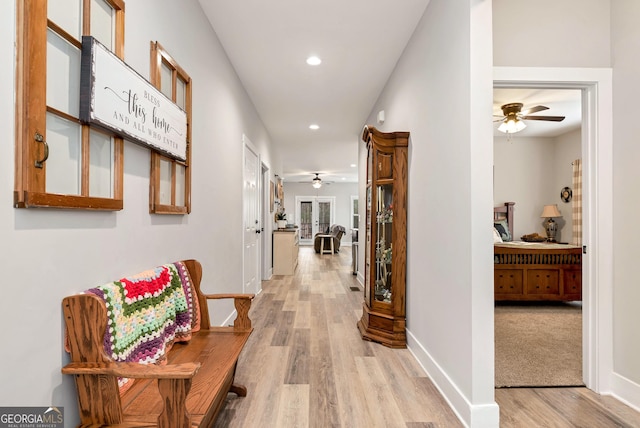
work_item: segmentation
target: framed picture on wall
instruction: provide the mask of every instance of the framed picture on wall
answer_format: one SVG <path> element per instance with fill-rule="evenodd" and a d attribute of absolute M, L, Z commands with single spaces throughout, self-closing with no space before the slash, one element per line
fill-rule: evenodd
<path fill-rule="evenodd" d="M 270 181 L 270 187 L 269 200 L 270 212 L 273 212 L 274 210 L 275 190 L 275 185 L 273 181 Z"/>
<path fill-rule="evenodd" d="M 283 203 L 284 193 L 283 188 L 283 184 L 282 179 L 278 179 L 277 190 L 277 196 L 280 201 L 281 205 Z"/>

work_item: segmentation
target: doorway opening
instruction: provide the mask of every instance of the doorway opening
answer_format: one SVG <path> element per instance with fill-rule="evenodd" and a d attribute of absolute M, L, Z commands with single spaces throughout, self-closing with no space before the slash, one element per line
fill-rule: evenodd
<path fill-rule="evenodd" d="M 612 162 L 612 71 L 607 69 L 539 68 L 494 67 L 494 88 L 518 88 L 579 89 L 582 94 L 582 105 L 581 148 L 583 168 L 583 230 L 582 285 L 583 307 L 582 328 L 583 380 L 588 388 L 600 392 L 609 388 L 613 369 L 611 356 L 613 330 L 609 320 L 612 314 L 612 216 L 612 205 L 611 192 L 613 180 Z"/>
<path fill-rule="evenodd" d="M 503 264 L 495 264 L 496 298 L 494 314 L 495 324 L 495 387 L 532 387 L 583 386 L 582 366 L 581 229 L 581 176 L 576 178 L 573 165 L 579 165 L 582 154 L 581 124 L 582 120 L 582 91 L 578 89 L 510 88 L 494 88 L 494 206 L 500 206 L 509 201 L 508 227 L 511 234 L 504 239 L 513 241 L 496 245 L 496 254 L 507 251 L 522 254 L 507 267 Z M 554 228 L 554 242 L 539 242 L 546 237 L 544 207 L 555 207 Z M 504 133 L 504 123 L 513 117 L 521 125 L 518 131 Z M 561 188 L 574 189 L 574 200 L 562 199 Z M 511 106 L 518 106 L 523 113 L 500 116 Z M 566 250 L 572 253 L 565 261 L 563 254 Z M 505 224 L 506 219 L 497 223 L 497 228 Z M 502 262 L 504 256 L 495 256 Z"/>
<path fill-rule="evenodd" d="M 325 232 L 334 223 L 335 213 L 335 197 L 301 196 L 296 196 L 296 211 L 295 215 L 296 223 L 299 227 L 299 241 L 300 245 L 313 245 L 313 240 L 316 233 Z"/>

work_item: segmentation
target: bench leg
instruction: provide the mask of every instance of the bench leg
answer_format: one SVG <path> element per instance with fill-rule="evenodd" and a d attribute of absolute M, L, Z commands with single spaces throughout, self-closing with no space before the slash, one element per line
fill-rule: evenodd
<path fill-rule="evenodd" d="M 237 366 L 237 360 L 236 362 L 233 371 L 231 385 L 229 391 L 234 393 L 238 395 L 238 397 L 246 397 L 247 393 L 247 389 L 245 386 L 236 384 L 235 381 L 235 377 Z"/>
<path fill-rule="evenodd" d="M 246 397 L 247 393 L 247 389 L 245 386 L 241 385 L 232 384 L 230 388 L 230 392 L 232 392 L 236 394 L 240 397 Z"/>
<path fill-rule="evenodd" d="M 189 416 L 186 410 L 186 398 L 191 386 L 191 379 L 158 379 L 158 388 L 164 403 L 164 408 L 158 419 L 158 426 L 169 428 L 189 428 L 191 425 Z"/>

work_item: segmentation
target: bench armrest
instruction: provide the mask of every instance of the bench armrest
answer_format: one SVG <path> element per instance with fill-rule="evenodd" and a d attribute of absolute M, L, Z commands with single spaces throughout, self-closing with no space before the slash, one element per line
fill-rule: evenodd
<path fill-rule="evenodd" d="M 94 362 L 73 362 L 62 368 L 62 373 L 89 377 L 84 382 L 91 392 L 100 390 L 100 376 L 114 376 L 132 378 L 157 379 L 159 392 L 165 405 L 158 419 L 158 428 L 191 427 L 191 421 L 186 406 L 187 395 L 191 387 L 192 379 L 200 367 L 200 363 L 171 364 L 162 366 L 135 363 L 109 362 L 102 363 Z M 119 409 L 115 415 L 115 420 L 106 424 L 121 422 L 122 415 Z"/>
<path fill-rule="evenodd" d="M 204 294 L 203 296 L 207 299 L 234 299 L 234 303 L 237 313 L 236 319 L 234 321 L 234 330 L 236 331 L 243 332 L 252 331 L 251 321 L 249 317 L 249 312 L 252 299 L 256 296 L 253 294 Z"/>
<path fill-rule="evenodd" d="M 229 298 L 238 299 L 243 299 L 251 301 L 255 296 L 255 294 L 206 294 L 203 296 L 209 299 L 231 299 Z"/>
<path fill-rule="evenodd" d="M 107 362 L 103 363 L 93 362 L 71 362 L 61 369 L 63 374 L 82 375 L 108 375 L 128 378 L 163 379 L 191 379 L 196 374 L 200 367 L 200 363 L 191 363 L 160 365 L 119 362 Z"/>

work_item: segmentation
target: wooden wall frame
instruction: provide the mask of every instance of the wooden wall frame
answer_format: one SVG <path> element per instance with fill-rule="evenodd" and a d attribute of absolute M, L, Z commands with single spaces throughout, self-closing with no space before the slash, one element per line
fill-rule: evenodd
<path fill-rule="evenodd" d="M 275 186 L 274 182 L 270 180 L 269 200 L 269 205 L 271 214 L 274 210 L 275 196 Z"/>
<path fill-rule="evenodd" d="M 48 16 L 47 2 L 40 0 L 25 0 L 16 2 L 17 59 L 16 76 L 16 120 L 14 202 L 15 208 L 47 207 L 98 210 L 119 210 L 123 208 L 123 139 L 113 136 L 111 197 L 99 197 L 90 193 L 90 170 L 91 128 L 81 123 L 77 116 L 47 105 L 47 78 L 48 32 L 54 34 L 73 48 L 80 49 L 81 43 L 78 37 L 70 34 Z M 47 143 L 47 114 L 78 125 L 80 129 L 80 155 L 78 159 L 80 176 L 78 194 L 62 194 L 50 192 L 47 188 L 47 160 L 50 148 Z M 122 59 L 124 52 L 124 0 L 106 0 L 115 12 L 115 35 L 112 48 L 115 54 Z M 83 0 L 80 20 L 82 24 L 81 35 L 91 35 L 91 0 Z"/>
<path fill-rule="evenodd" d="M 191 187 L 192 121 L 192 81 L 189 76 L 158 42 L 151 42 L 150 52 L 151 60 L 150 70 L 151 78 L 151 83 L 161 90 L 163 85 L 162 78 L 162 69 L 163 65 L 171 71 L 171 93 L 164 93 L 174 102 L 178 102 L 178 82 L 184 82 L 184 107 L 187 117 L 187 140 L 186 161 L 169 158 L 155 151 L 151 152 L 149 203 L 149 212 L 156 214 L 189 214 L 191 210 Z M 162 189 L 161 166 L 163 162 L 170 164 L 170 189 L 165 189 L 170 191 L 170 203 L 163 202 L 161 196 Z M 184 190 L 184 201 L 178 201 L 176 195 L 181 184 Z M 184 183 L 177 182 L 181 179 L 180 168 L 184 174 Z"/>

